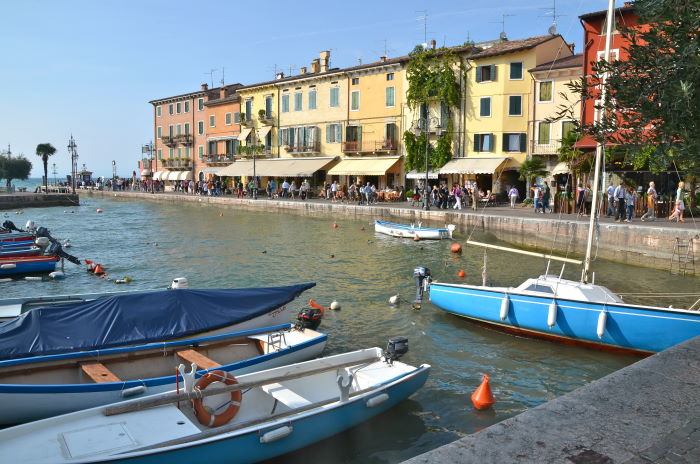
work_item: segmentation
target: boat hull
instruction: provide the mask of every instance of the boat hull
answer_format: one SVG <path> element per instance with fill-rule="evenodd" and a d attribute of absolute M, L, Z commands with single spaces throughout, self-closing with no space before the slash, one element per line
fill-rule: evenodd
<path fill-rule="evenodd" d="M 52 256 L 37 256 L 33 257 L 11 257 L 0 259 L 0 276 L 41 273 L 46 273 L 54 271 L 59 260 L 59 258 Z"/>
<path fill-rule="evenodd" d="M 431 228 L 409 225 L 399 224 L 376 220 L 375 223 L 375 232 L 380 233 L 394 237 L 405 238 L 413 238 L 437 240 L 451 238 L 452 234 L 450 230 L 445 228 Z"/>
<path fill-rule="evenodd" d="M 28 246 L 26 247 L 14 247 L 7 249 L 0 249 L 0 258 L 9 257 L 16 257 L 37 256 L 43 253 L 41 249 L 35 246 Z"/>
<path fill-rule="evenodd" d="M 430 283 L 430 302 L 447 312 L 466 318 L 480 325 L 507 332 L 608 351 L 641 355 L 649 355 L 700 335 L 700 313 L 681 310 L 667 310 L 663 308 L 643 307 L 618 303 L 598 303 L 556 298 L 556 315 L 553 326 L 549 327 L 551 297 L 538 296 L 509 290 L 456 284 Z M 501 320 L 502 303 L 507 292 L 509 299 L 508 311 L 505 319 Z M 601 331 L 601 318 L 605 320 Z"/>

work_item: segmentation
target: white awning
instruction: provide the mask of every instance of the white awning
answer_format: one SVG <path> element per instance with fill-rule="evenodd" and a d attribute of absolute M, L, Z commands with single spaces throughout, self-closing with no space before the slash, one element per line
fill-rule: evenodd
<path fill-rule="evenodd" d="M 180 171 L 177 180 L 183 181 L 186 180 L 192 180 L 192 172 L 190 171 Z"/>
<path fill-rule="evenodd" d="M 337 160 L 337 157 L 313 157 L 309 158 L 281 158 L 256 160 L 255 165 L 255 175 L 260 176 L 299 177 L 306 177 L 311 176 L 317 171 L 325 168 L 329 165 Z M 235 177 L 244 176 L 249 177 L 253 175 L 253 161 L 247 160 L 242 161 L 237 161 L 228 166 L 219 169 L 216 174 L 220 176 L 226 176 Z"/>
<path fill-rule="evenodd" d="M 207 137 L 207 141 L 217 141 L 234 140 L 238 139 L 238 134 L 234 135 L 224 136 L 221 136 Z"/>
<path fill-rule="evenodd" d="M 565 174 L 569 173 L 569 166 L 564 162 L 560 162 L 551 170 L 551 175 Z"/>
<path fill-rule="evenodd" d="M 167 177 L 163 178 L 165 179 L 163 180 L 174 181 L 178 180 L 178 177 L 180 173 L 179 171 L 171 171 L 167 173 Z"/>
<path fill-rule="evenodd" d="M 152 179 L 155 180 L 162 180 L 163 175 L 168 173 L 161 171 L 156 171 L 153 175 Z"/>
<path fill-rule="evenodd" d="M 508 157 L 497 157 L 487 158 L 467 157 L 453 159 L 446 164 L 446 165 L 439 169 L 439 174 L 493 174 L 505 161 L 511 159 Z"/>
<path fill-rule="evenodd" d="M 244 128 L 238 136 L 238 140 L 242 142 L 245 141 L 248 136 L 252 130 L 252 128 Z"/>
<path fill-rule="evenodd" d="M 217 174 L 218 172 L 219 171 L 223 169 L 223 167 L 208 167 L 204 169 L 201 172 L 205 174 Z"/>
<path fill-rule="evenodd" d="M 151 174 L 151 170 L 147 169 L 143 169 L 140 174 L 142 177 L 146 176 L 150 176 Z"/>
<path fill-rule="evenodd" d="M 408 179 L 425 179 L 425 171 L 417 172 L 419 171 L 413 170 L 409 172 L 404 176 Z M 428 172 L 428 178 L 431 179 L 437 179 L 438 177 L 438 173 L 434 171 L 430 170 Z"/>
<path fill-rule="evenodd" d="M 335 166 L 328 171 L 328 175 L 385 175 L 387 171 L 393 167 L 400 159 L 400 157 L 363 157 L 361 158 L 347 158 L 343 159 Z"/>
<path fill-rule="evenodd" d="M 264 126 L 258 130 L 258 136 L 259 140 L 264 140 L 268 133 L 271 131 L 272 127 L 272 126 L 267 125 L 269 126 Z"/>

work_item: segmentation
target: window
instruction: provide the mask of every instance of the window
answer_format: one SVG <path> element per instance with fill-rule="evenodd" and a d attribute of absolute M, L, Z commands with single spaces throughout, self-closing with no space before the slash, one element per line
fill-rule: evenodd
<path fill-rule="evenodd" d="M 182 105 L 179 101 L 176 105 L 176 113 L 179 114 L 181 113 Z"/>
<path fill-rule="evenodd" d="M 184 131 L 185 135 L 189 135 L 190 131 L 190 123 L 185 123 L 184 126 Z"/>
<path fill-rule="evenodd" d="M 199 145 L 198 148 L 198 153 L 200 161 L 202 158 L 203 160 L 204 152 L 204 147 L 203 145 Z"/>
<path fill-rule="evenodd" d="M 509 103 L 508 116 L 522 116 L 522 95 L 512 95 L 508 97 Z"/>
<path fill-rule="evenodd" d="M 310 90 L 308 94 L 308 109 L 311 110 L 315 110 L 316 108 L 316 99 L 317 91 L 315 90 Z"/>
<path fill-rule="evenodd" d="M 190 157 L 190 148 L 191 147 L 187 146 L 185 148 L 185 158 L 189 159 Z"/>
<path fill-rule="evenodd" d="M 204 100 L 203 98 L 199 98 L 198 101 L 198 110 L 201 111 L 204 109 Z"/>
<path fill-rule="evenodd" d="M 503 152 L 517 152 L 524 153 L 526 150 L 526 133 L 505 133 L 503 137 Z"/>
<path fill-rule="evenodd" d="M 476 69 L 476 82 L 485 82 L 496 81 L 496 65 L 486 65 L 484 66 L 478 66 Z"/>
<path fill-rule="evenodd" d="M 217 145 L 218 145 L 216 141 L 210 141 L 212 142 L 208 142 L 208 154 L 211 155 L 216 155 L 217 153 Z"/>
<path fill-rule="evenodd" d="M 491 97 L 484 97 L 480 98 L 480 117 L 490 117 L 491 115 Z"/>
<path fill-rule="evenodd" d="M 160 161 L 162 158 L 162 149 L 158 149 L 157 152 L 157 157 Z"/>
<path fill-rule="evenodd" d="M 551 286 L 544 285 L 540 284 L 532 284 L 524 290 L 529 291 L 540 292 L 553 294 L 554 293 L 552 290 Z"/>
<path fill-rule="evenodd" d="M 550 134 L 551 124 L 548 122 L 540 122 L 538 130 L 538 138 L 537 143 L 541 145 L 548 145 L 550 142 Z"/>
<path fill-rule="evenodd" d="M 209 126 L 211 127 L 215 127 L 215 115 L 210 115 L 209 118 Z"/>
<path fill-rule="evenodd" d="M 232 114 L 230 113 L 225 113 L 225 125 L 231 125 L 232 123 Z"/>
<path fill-rule="evenodd" d="M 332 87 L 330 90 L 330 97 L 329 99 L 330 103 L 330 107 L 338 107 L 339 105 L 339 87 Z"/>
<path fill-rule="evenodd" d="M 294 97 L 294 111 L 301 111 L 302 109 L 302 103 L 303 93 L 301 92 L 295 92 Z"/>
<path fill-rule="evenodd" d="M 184 104 L 184 111 L 185 113 L 189 113 L 190 109 L 190 103 L 189 101 L 185 101 Z"/>
<path fill-rule="evenodd" d="M 174 114 L 174 106 L 173 104 L 169 104 L 169 114 L 172 115 Z"/>
<path fill-rule="evenodd" d="M 253 118 L 252 99 L 247 99 L 245 102 L 245 120 L 250 122 Z"/>
<path fill-rule="evenodd" d="M 393 87 L 387 87 L 386 90 L 386 97 L 385 106 L 388 107 L 394 107 L 395 105 L 395 88 Z"/>
<path fill-rule="evenodd" d="M 616 61 L 619 60 L 619 49 L 611 49 L 610 52 L 609 58 L 610 62 Z M 597 62 L 598 61 L 604 60 L 604 56 L 605 52 L 603 51 L 598 51 L 596 55 Z"/>
<path fill-rule="evenodd" d="M 233 115 L 233 120 L 235 124 L 240 124 L 241 121 L 240 112 L 235 112 Z"/>
<path fill-rule="evenodd" d="M 396 149 L 397 135 L 397 127 L 395 123 L 386 123 L 385 126 L 385 140 L 383 144 L 383 148 L 388 149 Z"/>
<path fill-rule="evenodd" d="M 156 111 L 157 117 L 161 117 L 161 106 L 157 106 L 156 109 Z"/>
<path fill-rule="evenodd" d="M 351 111 L 355 111 L 359 110 L 360 106 L 360 90 L 356 90 L 351 92 Z"/>
<path fill-rule="evenodd" d="M 553 81 L 541 81 L 539 84 L 539 91 L 538 102 L 552 102 L 553 85 Z"/>
<path fill-rule="evenodd" d="M 387 81 L 391 81 L 394 80 L 394 73 L 387 73 L 386 78 Z"/>
<path fill-rule="evenodd" d="M 172 137 L 174 136 L 174 127 L 173 125 L 169 125 L 169 136 Z"/>
<path fill-rule="evenodd" d="M 440 104 L 440 125 L 445 131 L 448 127 L 449 121 L 451 114 L 450 116 L 450 111 L 449 107 L 445 102 L 441 101 Z"/>
<path fill-rule="evenodd" d="M 200 135 L 204 134 L 204 121 L 198 121 L 198 134 Z"/>
<path fill-rule="evenodd" d="M 180 158 L 182 157 L 182 150 L 181 148 L 177 148 L 177 157 Z"/>
<path fill-rule="evenodd" d="M 326 143 L 338 143 L 342 142 L 342 125 L 338 123 L 331 124 L 326 124 Z"/>
<path fill-rule="evenodd" d="M 562 124 L 562 128 L 561 132 L 562 134 L 562 138 L 565 138 L 575 131 L 575 123 L 572 121 L 563 121 Z"/>
<path fill-rule="evenodd" d="M 177 124 L 177 135 L 181 135 L 182 133 L 182 126 L 181 124 Z"/>
<path fill-rule="evenodd" d="M 157 137 L 159 140 L 162 136 L 162 128 L 163 127 L 159 126 L 157 128 Z"/>
<path fill-rule="evenodd" d="M 493 150 L 495 139 L 494 134 L 474 134 L 474 152 L 492 152 Z"/>
<path fill-rule="evenodd" d="M 513 62 L 511 63 L 510 64 L 510 74 L 509 79 L 512 80 L 522 80 L 523 78 L 523 63 L 521 62 Z"/>
<path fill-rule="evenodd" d="M 282 97 L 281 101 L 282 105 L 282 112 L 289 112 L 289 94 L 283 94 Z"/>
<path fill-rule="evenodd" d="M 171 148 L 169 150 L 169 158 L 174 158 L 174 150 L 175 149 Z"/>
<path fill-rule="evenodd" d="M 351 82 L 353 86 L 354 85 L 358 85 L 359 83 L 359 78 L 352 78 Z"/>
<path fill-rule="evenodd" d="M 273 109 L 272 110 L 273 104 L 273 100 L 272 96 L 266 96 L 265 99 L 265 110 L 266 116 L 267 118 L 271 118 Z"/>

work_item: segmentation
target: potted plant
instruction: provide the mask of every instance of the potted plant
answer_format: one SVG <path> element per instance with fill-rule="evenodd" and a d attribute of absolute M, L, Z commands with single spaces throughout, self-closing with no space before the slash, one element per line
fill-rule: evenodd
<path fill-rule="evenodd" d="M 263 109 L 260 109 L 258 112 L 259 118 L 262 122 L 263 121 L 267 119 L 267 115 L 265 110 Z"/>

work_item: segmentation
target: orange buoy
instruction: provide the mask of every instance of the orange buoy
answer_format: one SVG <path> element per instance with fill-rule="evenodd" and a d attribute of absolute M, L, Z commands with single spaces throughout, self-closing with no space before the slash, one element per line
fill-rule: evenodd
<path fill-rule="evenodd" d="M 477 410 L 485 410 L 490 408 L 495 402 L 494 398 L 489 385 L 489 379 L 488 375 L 483 375 L 483 379 L 481 384 L 474 392 L 471 397 L 472 402 L 474 406 Z"/>
<path fill-rule="evenodd" d="M 338 228 L 339 226 L 335 221 L 333 224 L 333 228 Z"/>
<path fill-rule="evenodd" d="M 104 274 L 104 271 L 101 265 L 97 264 L 94 268 L 94 274 L 99 275 Z"/>
<path fill-rule="evenodd" d="M 420 237 L 416 234 L 415 236 L 414 234 L 413 240 L 416 241 L 420 241 Z"/>
<path fill-rule="evenodd" d="M 99 213 L 103 213 L 103 210 L 101 209 L 97 209 L 96 212 Z"/>
<path fill-rule="evenodd" d="M 219 216 L 222 217 L 225 215 L 222 213 L 220 213 Z"/>
<path fill-rule="evenodd" d="M 461 253 L 462 249 L 461 245 L 458 243 L 453 243 L 451 247 L 451 252 L 454 253 Z"/>
<path fill-rule="evenodd" d="M 363 227 L 362 225 L 360 228 L 361 231 L 364 231 L 365 229 L 364 225 Z"/>
<path fill-rule="evenodd" d="M 457 274 L 457 277 L 464 278 L 466 274 L 464 270 L 459 270 Z"/>
<path fill-rule="evenodd" d="M 88 259 L 84 259 L 84 262 L 89 265 L 89 264 L 93 264 L 93 262 L 92 261 Z"/>

